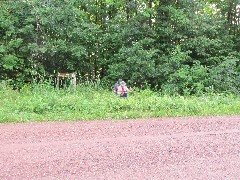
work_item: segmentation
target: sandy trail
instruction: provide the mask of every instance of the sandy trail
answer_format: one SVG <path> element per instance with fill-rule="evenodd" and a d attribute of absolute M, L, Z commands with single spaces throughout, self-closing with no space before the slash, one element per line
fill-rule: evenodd
<path fill-rule="evenodd" d="M 75 179 L 91 180 L 98 179 L 127 179 L 131 180 L 136 179 L 157 180 L 164 179 L 178 179 L 191 180 L 193 179 L 240 180 L 240 115 L 234 116 L 168 118 L 146 119 L 115 121 L 65 122 L 28 123 L 6 124 L 0 124 L 0 179 Z"/>

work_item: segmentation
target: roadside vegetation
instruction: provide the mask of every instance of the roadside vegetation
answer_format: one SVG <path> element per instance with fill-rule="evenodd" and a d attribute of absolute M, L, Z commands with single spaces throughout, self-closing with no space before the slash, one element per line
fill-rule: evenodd
<path fill-rule="evenodd" d="M 186 0 L 121 0 L 117 1 L 113 0 L 84 1 L 74 0 L 69 1 L 55 0 L 27 0 L 11 1 L 3 0 L 0 7 L 0 80 L 6 81 L 16 89 L 20 89 L 27 83 L 32 83 L 37 79 L 55 77 L 57 73 L 76 73 L 77 79 L 94 81 L 98 79 L 111 83 L 122 77 L 132 87 L 141 87 L 143 83 L 150 84 L 152 90 L 156 89 L 167 92 L 167 94 L 178 94 L 183 95 L 213 92 L 217 93 L 230 92 L 238 95 L 240 91 L 240 6 L 239 0 L 224 1 L 216 0 L 204 0 L 200 1 Z"/>
<path fill-rule="evenodd" d="M 22 0 L 14 1 L 2 0 L 0 6 L 0 118 L 0 122 L 18 122 L 35 121 L 70 120 L 114 119 L 131 118 L 173 116 L 191 116 L 236 114 L 240 112 L 240 22 L 240 0 L 204 0 L 198 1 L 194 0 L 103 0 L 93 1 L 85 0 L 81 1 L 77 0 L 66 1 L 60 0 Z M 128 86 L 135 87 L 133 92 L 128 99 L 121 99 L 115 96 L 110 87 L 120 78 L 126 82 Z M 55 83 L 60 74 L 71 74 L 78 86 L 75 92 L 70 88 L 65 89 L 63 81 L 67 81 L 67 88 L 69 81 L 63 76 Z M 55 85 L 63 89 L 58 90 Z"/>
<path fill-rule="evenodd" d="M 21 91 L 17 91 L 4 85 L 1 85 L 0 92 L 0 123 L 42 121 L 65 121 L 69 120 L 73 121 L 84 120 L 104 120 L 111 119 L 115 120 L 119 119 L 138 118 L 163 117 L 186 116 L 197 116 L 220 115 L 238 114 L 240 109 L 240 96 L 225 93 L 223 94 L 206 94 L 190 96 L 171 95 L 167 95 L 156 92 L 149 89 L 142 90 L 136 89 L 130 94 L 129 98 L 120 98 L 112 92 L 93 83 L 86 85 L 79 85 L 76 92 L 70 88 L 62 90 L 58 90 L 46 83 L 47 84 L 37 84 L 33 86 L 24 86 Z"/>

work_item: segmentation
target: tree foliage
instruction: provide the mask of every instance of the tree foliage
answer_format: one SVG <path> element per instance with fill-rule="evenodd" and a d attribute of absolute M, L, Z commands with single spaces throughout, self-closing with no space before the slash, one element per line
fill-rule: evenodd
<path fill-rule="evenodd" d="M 236 0 L 223 1 L 219 0 L 206 0 L 202 1 L 182 0 L 177 1 L 169 0 L 97 0 L 93 1 L 87 0 L 26 0 L 12 1 L 2 0 L 0 11 L 0 79 L 6 81 L 14 87 L 19 88 L 25 84 L 37 79 L 41 76 L 53 76 L 58 72 L 77 72 L 79 80 L 95 80 L 99 78 L 106 82 L 112 82 L 119 78 L 128 80 L 129 85 L 140 87 L 145 84 L 149 84 L 153 87 L 168 93 L 195 94 L 212 91 L 217 92 L 229 91 L 235 93 L 239 93 L 239 89 L 240 27 L 240 2 Z"/>

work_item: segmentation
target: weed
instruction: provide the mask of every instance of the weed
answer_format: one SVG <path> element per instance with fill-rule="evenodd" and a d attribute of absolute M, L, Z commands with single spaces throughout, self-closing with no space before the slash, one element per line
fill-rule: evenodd
<path fill-rule="evenodd" d="M 100 87 L 98 83 L 94 84 L 80 84 L 75 92 L 71 88 L 62 90 L 55 89 L 49 84 L 46 83 L 42 84 L 26 85 L 19 91 L 15 91 L 3 84 L 0 85 L 0 123 L 15 122 L 42 121 L 76 120 L 112 119 L 139 118 L 173 116 L 193 116 L 234 114 L 238 114 L 240 111 L 240 100 L 239 96 L 228 94 L 215 94 L 196 96 L 181 96 L 159 95 L 159 93 L 149 90 L 137 91 L 129 94 L 129 98 L 119 98 L 110 91 Z"/>

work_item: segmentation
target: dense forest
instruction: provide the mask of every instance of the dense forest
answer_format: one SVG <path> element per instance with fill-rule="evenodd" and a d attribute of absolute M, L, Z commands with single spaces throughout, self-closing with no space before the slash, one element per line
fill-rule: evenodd
<path fill-rule="evenodd" d="M 112 83 L 119 78 L 127 80 L 129 85 L 139 87 L 146 85 L 157 90 L 168 93 L 189 94 L 195 94 L 209 92 L 223 92 L 240 93 L 240 0 L 234 0 L 2 0 L 0 6 L 0 80 L 16 88 L 20 88 L 25 84 L 44 78 L 54 77 L 57 72 L 76 72 L 78 81 L 99 80 L 108 84 Z"/>

